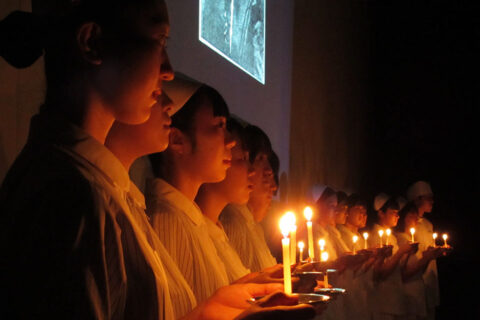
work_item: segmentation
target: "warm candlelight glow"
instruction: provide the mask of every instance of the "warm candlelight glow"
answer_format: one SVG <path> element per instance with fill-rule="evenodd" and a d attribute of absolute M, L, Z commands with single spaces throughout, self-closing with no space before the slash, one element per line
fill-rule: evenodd
<path fill-rule="evenodd" d="M 385 234 L 386 232 L 386 244 L 388 247 L 389 243 L 389 238 L 391 234 L 391 229 L 386 229 Z"/>
<path fill-rule="evenodd" d="M 308 205 L 306 208 L 305 206 L 304 212 L 303 210 L 304 216 L 307 220 L 307 221 L 311 221 L 313 215 L 313 211 L 312 210 Z"/>
<path fill-rule="evenodd" d="M 414 240 L 415 228 L 410 228 L 411 238 L 412 243 L 416 242 Z"/>
<path fill-rule="evenodd" d="M 379 230 L 378 232 L 380 240 L 380 247 L 384 246 L 383 245 L 383 239 L 382 239 L 384 232 L 384 230 Z"/>
<path fill-rule="evenodd" d="M 367 240 L 369 236 L 370 235 L 366 232 L 363 233 L 364 243 L 364 249 L 367 249 Z"/>
<path fill-rule="evenodd" d="M 295 219 L 294 215 L 289 213 L 287 212 L 280 220 L 279 224 L 281 232 L 284 237 L 282 240 L 283 265 L 284 285 L 284 289 L 285 293 L 290 294 L 292 293 L 291 273 L 290 266 L 291 266 L 290 259 L 290 240 L 288 236 L 292 229 L 295 224 Z M 292 215 L 293 215 L 293 219 L 292 220 Z"/>
<path fill-rule="evenodd" d="M 447 247 L 447 241 L 448 235 L 447 234 L 443 234 L 442 237 L 444 241 L 444 247 Z"/>
<path fill-rule="evenodd" d="M 357 240 L 358 242 L 358 237 L 359 236 L 355 235 L 352 237 L 353 245 L 353 254 L 357 253 L 356 252 L 356 248 L 355 247 Z"/>
<path fill-rule="evenodd" d="M 327 261 L 329 256 L 328 254 L 329 253 L 325 251 L 321 253 L 321 261 L 325 262 Z"/>
<path fill-rule="evenodd" d="M 433 233 L 432 238 L 433 236 L 434 246 L 435 248 L 436 246 L 436 240 L 438 236 L 438 234 L 437 233 Z"/>
<path fill-rule="evenodd" d="M 296 216 L 293 211 L 289 211 L 284 215 L 288 216 L 287 220 L 288 219 L 292 225 L 291 224 L 290 237 L 290 263 L 295 265 L 296 261 L 296 232 L 297 228 L 296 223 Z"/>
<path fill-rule="evenodd" d="M 301 242 L 298 242 L 298 247 L 300 252 L 299 259 L 300 263 L 303 259 L 303 254 L 304 246 L 305 246 L 303 241 L 299 241 Z"/>
<path fill-rule="evenodd" d="M 320 239 L 318 243 L 320 247 L 320 251 L 323 252 L 324 250 L 325 245 L 325 241 L 324 239 Z"/>

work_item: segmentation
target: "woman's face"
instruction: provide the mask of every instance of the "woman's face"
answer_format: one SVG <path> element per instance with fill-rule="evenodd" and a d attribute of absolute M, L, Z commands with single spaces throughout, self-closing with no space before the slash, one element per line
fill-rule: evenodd
<path fill-rule="evenodd" d="M 367 212 L 366 208 L 362 205 L 356 205 L 348 209 L 347 214 L 347 222 L 352 225 L 358 228 L 363 228 L 366 224 L 367 216 Z"/>
<path fill-rule="evenodd" d="M 329 197 L 320 203 L 320 211 L 321 219 L 325 219 L 325 222 L 329 225 L 335 225 L 335 214 L 337 206 L 337 199 L 336 195 Z"/>
<path fill-rule="evenodd" d="M 396 226 L 398 222 L 399 217 L 398 212 L 398 210 L 397 210 L 389 208 L 384 212 L 380 211 L 379 213 L 380 219 L 380 223 L 388 228 L 392 228 Z"/>
<path fill-rule="evenodd" d="M 418 223 L 419 217 L 417 212 L 410 212 L 405 216 L 404 220 L 405 224 L 405 232 L 409 233 L 410 228 L 416 228 L 416 227 Z"/>
<path fill-rule="evenodd" d="M 335 212 L 335 223 L 338 225 L 342 225 L 346 223 L 347 213 L 348 206 L 347 208 L 347 206 L 343 204 L 339 204 L 336 209 Z"/>
<path fill-rule="evenodd" d="M 433 195 L 425 195 L 425 196 L 418 197 L 420 198 L 416 202 L 420 212 L 424 213 L 425 212 L 429 213 L 432 211 L 434 202 Z"/>
<path fill-rule="evenodd" d="M 238 139 L 236 139 L 236 144 L 232 149 L 232 154 L 231 167 L 227 170 L 226 177 L 223 181 L 218 183 L 216 187 L 225 197 L 229 203 L 240 204 L 246 204 L 253 189 L 253 177 L 255 173 L 248 159 L 248 152 L 243 149 L 242 145 Z"/>
<path fill-rule="evenodd" d="M 149 117 L 152 108 L 161 94 L 162 86 L 162 81 L 168 81 L 173 79 L 173 73 L 165 47 L 169 31 L 169 20 L 166 6 L 164 0 L 153 0 L 138 10 L 133 10 L 122 26 L 124 30 L 105 32 L 101 54 L 101 60 L 91 84 L 97 89 L 96 94 L 107 110 L 118 121 L 129 124 L 137 124 L 145 122 Z"/>

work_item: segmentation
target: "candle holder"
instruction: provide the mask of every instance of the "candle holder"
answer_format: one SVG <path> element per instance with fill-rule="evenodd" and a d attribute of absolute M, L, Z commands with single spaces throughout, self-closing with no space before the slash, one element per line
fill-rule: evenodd
<path fill-rule="evenodd" d="M 321 294 L 330 296 L 332 299 L 336 299 L 338 296 L 345 295 L 346 293 L 346 289 L 342 288 L 317 288 L 319 287 L 315 288 L 315 293 Z"/>
<path fill-rule="evenodd" d="M 315 306 L 328 303 L 331 299 L 331 297 L 327 295 L 318 294 L 314 293 L 294 293 L 293 296 L 297 296 L 298 298 L 298 304 L 309 304 L 313 306 Z M 261 296 L 257 297 L 253 297 L 246 300 L 249 304 L 255 305 L 265 296 Z"/>
<path fill-rule="evenodd" d="M 292 275 L 292 276 L 300 278 L 298 284 L 294 287 L 294 292 L 299 293 L 313 293 L 315 288 L 317 285 L 317 279 L 320 279 L 324 274 L 323 272 L 317 271 L 295 271 Z"/>

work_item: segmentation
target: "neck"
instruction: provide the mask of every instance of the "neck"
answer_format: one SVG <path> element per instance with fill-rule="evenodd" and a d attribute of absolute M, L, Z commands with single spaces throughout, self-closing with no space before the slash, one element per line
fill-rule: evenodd
<path fill-rule="evenodd" d="M 251 212 L 255 221 L 258 223 L 263 219 L 264 215 L 264 211 L 266 210 L 265 206 L 262 201 L 258 201 L 254 198 L 250 198 L 247 205 Z"/>
<path fill-rule="evenodd" d="M 378 224 L 383 228 L 387 228 L 385 229 L 390 228 L 387 224 L 382 222 L 378 222 Z"/>
<path fill-rule="evenodd" d="M 353 232 L 356 233 L 358 233 L 358 227 L 357 227 L 354 225 L 347 222 L 345 225 L 347 228 L 348 229 Z"/>
<path fill-rule="evenodd" d="M 205 186 L 200 189 L 195 200 L 197 204 L 200 208 L 203 214 L 209 219 L 217 224 L 219 215 L 228 203 L 226 199 L 219 194 L 212 190 L 209 190 L 212 188 Z"/>
<path fill-rule="evenodd" d="M 174 164 L 171 166 L 166 166 L 163 175 L 164 180 L 173 186 L 185 195 L 189 199 L 193 202 L 194 201 L 200 187 L 203 182 L 198 181 L 188 174 L 190 173 L 182 167 L 177 166 Z"/>
<path fill-rule="evenodd" d="M 109 135 L 106 139 L 105 144 L 108 149 L 116 156 L 128 172 L 131 166 L 135 160 L 144 155 L 140 154 L 138 155 L 131 153 L 135 148 L 129 146 L 127 142 L 128 140 L 113 138 Z"/>

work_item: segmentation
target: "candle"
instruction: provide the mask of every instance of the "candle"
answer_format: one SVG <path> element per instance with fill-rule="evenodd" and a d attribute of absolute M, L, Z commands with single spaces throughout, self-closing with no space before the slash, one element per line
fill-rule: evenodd
<path fill-rule="evenodd" d="M 356 247 L 355 249 L 356 243 L 358 240 L 358 236 L 354 235 L 352 238 L 353 244 L 353 254 L 357 253 L 356 252 Z"/>
<path fill-rule="evenodd" d="M 391 234 L 391 229 L 386 229 L 385 234 L 386 232 L 386 244 L 388 247 L 389 243 L 389 238 Z"/>
<path fill-rule="evenodd" d="M 324 250 L 325 245 L 325 241 L 324 239 L 320 239 L 318 243 L 320 248 L 320 249 L 321 254 Z"/>
<path fill-rule="evenodd" d="M 367 249 L 367 241 L 369 234 L 366 232 L 363 233 L 364 243 L 364 249 Z"/>
<path fill-rule="evenodd" d="M 436 247 L 436 240 L 438 236 L 438 234 L 437 233 L 433 233 L 432 237 L 433 236 L 434 247 Z"/>
<path fill-rule="evenodd" d="M 380 249 L 383 245 L 383 243 L 382 239 L 384 232 L 384 230 L 379 230 L 378 232 L 380 240 Z"/>
<path fill-rule="evenodd" d="M 309 256 L 313 261 L 314 257 L 314 251 L 313 240 L 312 221 L 311 221 L 313 214 L 313 212 L 311 208 L 307 206 L 304 210 L 304 215 L 307 220 L 308 243 L 308 250 Z"/>
<path fill-rule="evenodd" d="M 298 241 L 299 253 L 300 251 L 299 257 L 299 261 L 302 262 L 303 260 L 303 256 L 304 242 L 300 241 L 299 243 Z"/>
<path fill-rule="evenodd" d="M 321 253 L 321 260 L 322 262 L 326 262 L 327 261 L 329 256 L 328 254 L 329 253 L 324 251 L 324 252 Z M 324 277 L 324 287 L 327 288 L 328 288 L 328 270 L 325 270 Z"/>
<path fill-rule="evenodd" d="M 447 245 L 447 241 L 448 235 L 447 234 L 443 234 L 442 237 L 444 241 L 444 247 L 445 247 L 449 246 Z"/>
<path fill-rule="evenodd" d="M 292 264 L 296 264 L 296 245 L 297 247 L 296 240 L 296 232 L 297 228 L 296 223 L 296 217 L 294 213 L 290 211 L 285 214 L 289 215 L 289 219 L 293 222 L 292 228 L 290 232 L 290 260 Z"/>
<path fill-rule="evenodd" d="M 284 237 L 282 240 L 283 262 L 284 287 L 285 293 L 290 294 L 292 293 L 292 289 L 290 263 L 290 240 L 288 236 L 292 228 L 291 220 L 287 214 L 280 219 L 280 230 Z"/>
<path fill-rule="evenodd" d="M 413 228 L 410 228 L 411 237 L 411 241 L 412 243 L 416 242 L 414 240 L 415 228 L 411 227 Z"/>

